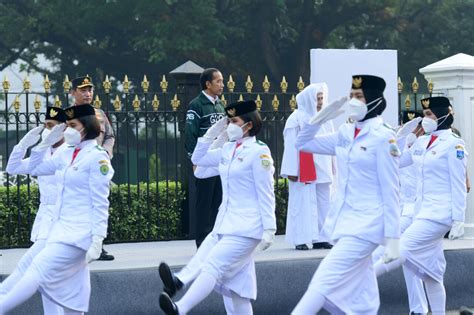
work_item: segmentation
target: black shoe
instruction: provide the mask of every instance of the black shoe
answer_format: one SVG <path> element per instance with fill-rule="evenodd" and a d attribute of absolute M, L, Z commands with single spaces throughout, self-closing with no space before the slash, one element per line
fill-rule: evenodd
<path fill-rule="evenodd" d="M 162 292 L 160 295 L 159 300 L 160 307 L 164 312 L 165 314 L 170 315 L 179 315 L 179 313 L 177 305 L 173 302 L 171 298 L 166 292 Z"/>
<path fill-rule="evenodd" d="M 296 245 L 295 248 L 297 250 L 309 250 L 308 246 L 305 244 L 299 244 L 301 245 Z"/>
<path fill-rule="evenodd" d="M 460 309 L 460 315 L 472 315 L 474 314 L 474 310 L 472 309 L 467 308 L 469 307 L 463 306 Z"/>
<path fill-rule="evenodd" d="M 98 259 L 98 260 L 105 261 L 111 261 L 115 259 L 116 258 L 112 255 L 108 254 L 109 253 L 102 248 L 102 250 L 101 254 Z"/>
<path fill-rule="evenodd" d="M 311 248 L 316 249 L 330 249 L 334 246 L 327 242 L 316 242 L 318 243 L 313 243 L 313 247 Z"/>
<path fill-rule="evenodd" d="M 423 315 L 423 313 L 419 313 L 411 312 L 410 315 Z"/>
<path fill-rule="evenodd" d="M 159 274 L 164 286 L 164 290 L 167 294 L 169 297 L 173 297 L 176 293 L 178 291 L 183 287 L 183 283 L 176 277 L 173 275 L 169 267 L 166 263 L 162 262 L 159 266 Z"/>

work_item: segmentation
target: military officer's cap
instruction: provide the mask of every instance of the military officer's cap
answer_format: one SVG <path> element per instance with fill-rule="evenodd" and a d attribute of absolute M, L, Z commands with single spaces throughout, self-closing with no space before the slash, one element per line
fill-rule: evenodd
<path fill-rule="evenodd" d="M 85 104 L 81 105 L 77 105 L 69 107 L 64 110 L 66 116 L 66 120 L 70 120 L 75 119 L 82 117 L 89 116 L 95 116 L 95 110 L 93 106 L 89 104 Z"/>
<path fill-rule="evenodd" d="M 402 112 L 402 121 L 404 124 L 412 120 L 417 117 L 422 117 L 422 115 L 420 112 L 408 110 Z"/>
<path fill-rule="evenodd" d="M 449 108 L 451 105 L 448 98 L 440 96 L 436 96 L 438 97 L 431 97 L 425 98 L 420 101 L 423 109 L 445 108 Z"/>
<path fill-rule="evenodd" d="M 251 100 L 249 101 L 241 101 L 233 103 L 229 105 L 225 108 L 225 111 L 228 117 L 232 118 L 233 117 L 240 116 L 244 114 L 256 111 L 257 107 L 255 101 Z"/>
<path fill-rule="evenodd" d="M 61 122 L 65 122 L 66 120 L 66 116 L 63 109 L 58 107 L 50 107 L 48 106 L 46 110 L 46 120 L 55 120 Z"/>
<path fill-rule="evenodd" d="M 381 92 L 383 92 L 386 86 L 386 84 L 385 80 L 379 77 L 371 75 L 353 75 L 352 78 L 352 89 L 373 90 Z"/>
<path fill-rule="evenodd" d="M 94 87 L 94 86 L 90 77 L 87 75 L 88 76 L 84 76 L 76 78 L 72 80 L 72 89 L 82 88 L 87 87 Z"/>

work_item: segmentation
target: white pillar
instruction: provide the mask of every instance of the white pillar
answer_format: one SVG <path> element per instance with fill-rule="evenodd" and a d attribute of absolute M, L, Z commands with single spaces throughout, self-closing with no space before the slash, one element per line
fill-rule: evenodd
<path fill-rule="evenodd" d="M 454 110 L 454 127 L 460 130 L 462 137 L 466 144 L 466 149 L 469 153 L 468 164 L 468 175 L 471 181 L 471 185 L 474 184 L 474 56 L 460 53 L 432 64 L 420 69 L 420 73 L 424 75 L 427 81 L 432 80 L 434 88 L 433 95 L 440 93 L 449 98 Z M 474 238 L 474 191 L 471 191 L 468 195 L 467 202 L 465 232 L 465 238 Z"/>

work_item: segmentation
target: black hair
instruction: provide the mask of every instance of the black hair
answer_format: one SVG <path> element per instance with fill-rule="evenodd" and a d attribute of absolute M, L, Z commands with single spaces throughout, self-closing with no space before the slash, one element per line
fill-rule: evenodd
<path fill-rule="evenodd" d="M 214 74 L 214 73 L 219 72 L 219 70 L 215 68 L 206 68 L 202 73 L 200 77 L 200 83 L 202 91 L 207 89 L 206 82 L 212 82 Z"/>
<path fill-rule="evenodd" d="M 364 89 L 363 91 L 366 102 L 368 104 L 373 101 L 379 98 L 380 97 L 382 97 L 381 103 L 373 110 L 365 116 L 363 120 L 366 120 L 377 116 L 382 114 L 386 107 L 386 101 L 384 97 L 382 92 L 378 90 L 368 89 Z M 374 103 L 369 105 L 367 109 L 369 111 L 375 106 L 376 106 L 378 102 L 374 102 Z"/>
<path fill-rule="evenodd" d="M 99 121 L 96 117 L 95 115 L 90 115 L 77 118 L 80 121 L 84 128 L 84 136 L 83 140 L 90 140 L 95 139 L 100 135 L 101 129 Z"/>
<path fill-rule="evenodd" d="M 244 122 L 245 123 L 250 122 L 248 121 L 252 122 L 252 127 L 248 132 L 249 136 L 256 136 L 260 131 L 262 127 L 263 123 L 260 115 L 258 111 L 256 110 L 254 111 L 243 114 L 239 116 Z"/>

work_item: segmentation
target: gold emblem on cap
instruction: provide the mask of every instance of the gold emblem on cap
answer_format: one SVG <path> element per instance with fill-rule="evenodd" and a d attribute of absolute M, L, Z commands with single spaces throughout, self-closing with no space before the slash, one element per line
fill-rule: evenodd
<path fill-rule="evenodd" d="M 354 88 L 360 88 L 362 85 L 362 77 L 354 77 L 352 81 L 352 86 L 353 84 Z"/>
<path fill-rule="evenodd" d="M 409 120 L 411 120 L 415 118 L 415 114 L 413 113 L 408 113 L 408 115 L 407 115 Z"/>
<path fill-rule="evenodd" d="M 234 108 L 230 108 L 232 109 L 228 109 L 227 112 L 229 115 L 229 116 L 234 117 L 236 114 L 236 109 Z"/>
<path fill-rule="evenodd" d="M 82 85 L 87 84 L 91 83 L 90 82 L 88 78 L 87 77 L 83 80 Z"/>
<path fill-rule="evenodd" d="M 423 106 L 425 109 L 429 107 L 430 101 L 429 99 L 424 99 L 426 100 L 422 100 L 421 102 Z"/>
<path fill-rule="evenodd" d="M 58 115 L 58 112 L 53 109 L 50 109 L 50 114 L 49 112 L 50 116 L 50 117 L 54 118 L 55 117 Z"/>
<path fill-rule="evenodd" d="M 71 109 L 67 110 L 66 109 L 65 113 L 68 117 L 69 118 L 73 118 L 74 116 L 74 111 Z"/>

